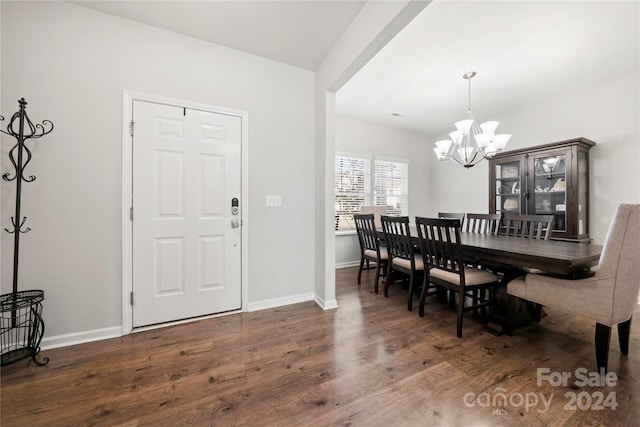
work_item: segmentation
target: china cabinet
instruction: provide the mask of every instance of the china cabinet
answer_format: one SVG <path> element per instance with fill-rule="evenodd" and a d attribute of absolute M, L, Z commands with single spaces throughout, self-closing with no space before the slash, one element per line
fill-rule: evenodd
<path fill-rule="evenodd" d="M 548 214 L 554 215 L 554 223 L 551 238 L 560 240 L 589 241 L 589 190 L 588 185 L 589 151 L 596 143 L 584 138 L 578 138 L 527 148 L 497 153 L 489 161 L 489 186 L 490 190 L 489 205 L 489 213 Z"/>

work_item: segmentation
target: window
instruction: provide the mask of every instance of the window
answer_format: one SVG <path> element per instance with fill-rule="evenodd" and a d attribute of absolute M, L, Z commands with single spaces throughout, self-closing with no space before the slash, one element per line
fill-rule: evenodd
<path fill-rule="evenodd" d="M 335 160 L 335 201 L 336 229 L 351 229 L 356 227 L 353 221 L 353 214 L 359 212 L 362 205 L 371 204 L 371 157 L 352 155 L 336 155 Z"/>
<path fill-rule="evenodd" d="M 408 215 L 408 163 L 404 162 L 383 160 L 375 160 L 374 175 L 374 194 L 375 196 L 374 205 L 387 207 L 386 211 L 387 215 L 398 216 Z"/>
<path fill-rule="evenodd" d="M 408 162 L 403 160 L 396 160 L 376 158 L 369 156 L 355 154 L 337 153 L 335 159 L 335 202 L 336 230 L 346 230 L 355 228 L 353 213 L 359 213 L 361 206 L 366 205 L 386 206 L 386 214 L 391 215 L 408 215 Z"/>

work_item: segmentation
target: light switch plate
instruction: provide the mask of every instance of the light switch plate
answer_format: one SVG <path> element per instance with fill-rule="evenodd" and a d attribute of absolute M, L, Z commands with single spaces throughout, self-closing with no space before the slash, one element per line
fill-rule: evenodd
<path fill-rule="evenodd" d="M 282 205 L 281 195 L 266 195 L 266 206 L 269 207 L 281 207 Z"/>

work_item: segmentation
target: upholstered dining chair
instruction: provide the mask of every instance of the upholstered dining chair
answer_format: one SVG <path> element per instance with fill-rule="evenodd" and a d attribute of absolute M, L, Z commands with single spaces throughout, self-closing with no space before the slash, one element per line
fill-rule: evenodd
<path fill-rule="evenodd" d="M 501 217 L 501 214 L 481 214 L 467 213 L 463 225 L 463 232 L 482 234 L 491 234 L 496 235 L 499 229 Z"/>
<path fill-rule="evenodd" d="M 542 239 L 547 240 L 550 238 L 555 216 L 551 215 L 526 215 L 506 213 L 505 216 L 506 227 L 505 225 L 506 235 L 520 237 Z"/>
<path fill-rule="evenodd" d="M 354 218 L 361 251 L 361 256 L 357 281 L 359 286 L 361 283 L 361 277 L 363 269 L 371 269 L 370 262 L 375 262 L 376 274 L 374 293 L 378 293 L 379 283 L 379 278 L 386 276 L 387 272 L 388 258 L 386 247 L 381 245 L 378 236 L 375 223 L 374 214 L 354 214 Z"/>
<path fill-rule="evenodd" d="M 387 298 L 389 285 L 394 281 L 394 271 L 402 273 L 408 276 L 409 282 L 408 310 L 412 312 L 413 302 L 413 290 L 416 277 L 424 273 L 424 266 L 422 257 L 416 254 L 415 248 L 411 236 L 408 216 L 397 217 L 387 216 L 382 216 L 381 219 L 389 260 L 388 271 L 384 284 L 384 294 Z"/>
<path fill-rule="evenodd" d="M 597 367 L 607 369 L 611 326 L 618 325 L 619 343 L 622 354 L 628 354 L 628 349 L 631 320 L 634 310 L 638 305 L 638 296 L 640 285 L 640 204 L 620 204 L 616 210 L 606 238 L 597 269 L 592 277 L 575 280 L 567 280 L 539 274 L 530 274 L 510 281 L 507 286 L 508 298 L 508 312 L 507 333 L 512 334 L 515 297 L 520 298 L 590 319 L 596 322 L 595 337 L 595 347 Z"/>
<path fill-rule="evenodd" d="M 459 219 L 440 219 L 416 217 L 416 226 L 423 262 L 426 267 L 423 281 L 419 306 L 419 315 L 423 317 L 426 297 L 431 286 L 441 286 L 458 293 L 457 320 L 457 337 L 462 338 L 463 316 L 464 312 L 483 307 L 490 307 L 493 301 L 494 290 L 499 281 L 499 277 L 487 271 L 467 266 L 463 259 L 461 236 L 461 225 Z M 473 292 L 481 289 L 489 289 L 489 297 L 484 297 L 484 293 Z M 466 305 L 467 300 L 471 300 L 471 305 Z"/>

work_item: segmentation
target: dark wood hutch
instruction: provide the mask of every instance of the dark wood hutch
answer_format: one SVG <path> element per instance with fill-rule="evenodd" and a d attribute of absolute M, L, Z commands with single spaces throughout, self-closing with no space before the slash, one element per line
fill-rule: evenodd
<path fill-rule="evenodd" d="M 489 161 L 489 213 L 550 214 L 555 218 L 551 238 L 559 240 L 589 241 L 589 151 L 596 143 L 585 138 L 577 138 L 554 143 L 497 153 Z"/>

